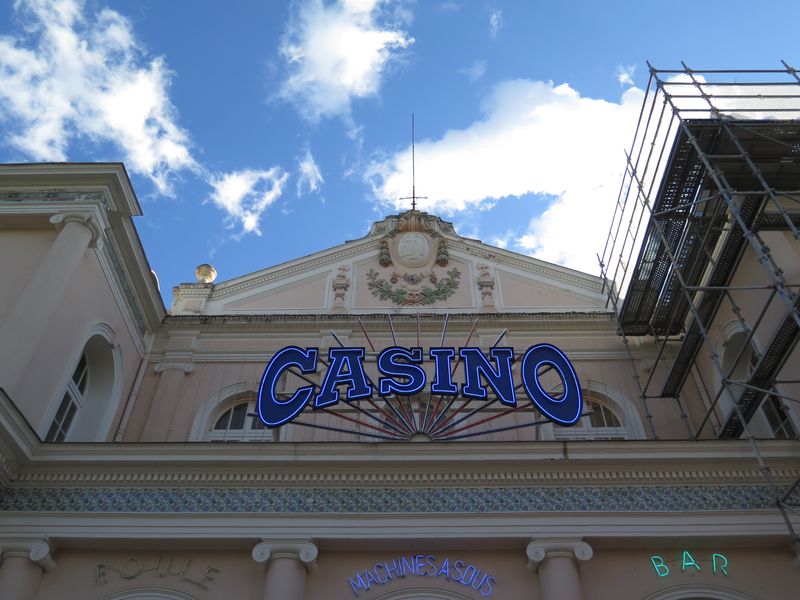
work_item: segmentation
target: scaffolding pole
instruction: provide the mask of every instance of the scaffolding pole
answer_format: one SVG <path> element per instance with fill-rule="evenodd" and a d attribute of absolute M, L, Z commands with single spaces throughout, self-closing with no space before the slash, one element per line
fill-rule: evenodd
<path fill-rule="evenodd" d="M 790 514 L 798 514 L 792 496 L 800 486 L 800 478 L 785 490 L 780 490 L 749 422 L 767 399 L 771 402 L 798 404 L 798 395 L 775 389 L 778 385 L 799 383 L 793 377 L 778 378 L 800 338 L 800 298 L 797 283 L 788 283 L 778 255 L 766 243 L 763 232 L 785 231 L 796 242 L 800 235 L 800 75 L 783 60 L 783 69 L 694 70 L 682 62 L 682 69 L 658 70 L 648 63 L 649 79 L 631 147 L 625 154 L 626 166 L 603 253 L 598 256 L 607 302 L 617 316 L 617 328 L 626 349 L 651 435 L 657 437 L 647 398 L 673 398 L 691 437 L 700 438 L 710 418 L 720 419 L 719 399 L 726 397 L 730 412 L 719 431 L 719 437 L 746 437 L 796 548 L 800 548 L 800 541 Z M 727 353 L 723 365 L 719 341 L 712 332 L 724 306 L 733 314 L 733 327 L 745 337 L 732 361 Z M 688 398 L 682 392 L 691 369 L 700 377 L 703 416 L 694 431 L 684 408 Z M 636 337 L 655 343 L 655 363 L 643 381 L 631 345 Z M 720 385 L 710 392 L 695 362 L 704 347 Z M 744 257 L 757 263 L 765 283 L 734 280 Z M 651 391 L 662 373 L 667 372 L 658 394 Z M 797 436 L 798 427 L 790 423 L 783 431 Z M 670 357 L 667 349 L 676 343 L 678 352 Z"/>

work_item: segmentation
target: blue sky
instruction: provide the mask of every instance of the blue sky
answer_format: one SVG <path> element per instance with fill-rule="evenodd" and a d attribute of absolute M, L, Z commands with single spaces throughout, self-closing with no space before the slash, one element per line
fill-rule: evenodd
<path fill-rule="evenodd" d="M 646 59 L 659 68 L 679 68 L 681 59 L 696 68 L 780 68 L 780 58 L 800 67 L 796 30 L 800 9 L 798 2 L 630 2 L 426 1 L 260 2 L 23 0 L 0 4 L 0 161 L 124 161 L 146 214 L 135 221 L 168 306 L 173 285 L 192 280 L 195 265 L 211 261 L 222 281 L 362 236 L 371 222 L 409 205 L 398 198 L 410 195 L 410 116 L 417 115 L 417 193 L 428 198 L 420 207 L 454 222 L 460 234 L 595 273 L 595 255 L 602 247 L 647 76 Z"/>

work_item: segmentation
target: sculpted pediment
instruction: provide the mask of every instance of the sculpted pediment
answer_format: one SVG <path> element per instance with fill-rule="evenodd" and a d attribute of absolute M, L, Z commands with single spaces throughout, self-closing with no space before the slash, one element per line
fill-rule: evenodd
<path fill-rule="evenodd" d="M 225 282 L 184 284 L 175 288 L 174 314 L 340 313 L 411 312 L 526 312 L 606 311 L 599 278 L 481 243 L 458 235 L 449 223 L 420 211 L 408 211 L 374 223 L 367 236 L 315 254 Z"/>

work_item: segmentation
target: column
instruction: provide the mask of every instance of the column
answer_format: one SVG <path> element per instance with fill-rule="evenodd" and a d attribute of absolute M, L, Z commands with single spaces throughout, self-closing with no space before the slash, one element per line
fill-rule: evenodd
<path fill-rule="evenodd" d="M 5 540 L 0 542 L 0 549 L 2 553 L 2 562 L 0 566 L 0 588 L 3 600 L 34 600 L 43 572 L 49 571 L 55 567 L 55 563 L 51 555 L 51 548 L 45 540 Z"/>
<path fill-rule="evenodd" d="M 541 600 L 582 600 L 581 585 L 577 561 L 584 562 L 592 558 L 593 554 L 591 546 L 583 541 L 575 540 L 543 539 L 530 541 L 526 550 L 529 568 L 538 573 Z"/>
<path fill-rule="evenodd" d="M 49 221 L 61 230 L 56 239 L 36 269 L 29 283 L 17 299 L 4 322 L 0 324 L 0 386 L 6 389 L 13 398 L 14 389 L 46 332 L 47 326 L 56 307 L 60 302 L 74 272 L 87 248 L 99 238 L 100 230 L 90 215 L 73 215 L 55 214 Z"/>
<path fill-rule="evenodd" d="M 305 600 L 305 584 L 307 570 L 316 568 L 317 547 L 309 541 L 283 540 L 276 541 L 265 541 L 253 547 L 252 556 L 257 563 L 266 565 L 266 577 L 263 600 Z"/>

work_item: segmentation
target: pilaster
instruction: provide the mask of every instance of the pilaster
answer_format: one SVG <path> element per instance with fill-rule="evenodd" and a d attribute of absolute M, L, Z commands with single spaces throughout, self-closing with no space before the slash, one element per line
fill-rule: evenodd
<path fill-rule="evenodd" d="M 38 266 L 27 286 L 18 297 L 5 320 L 0 326 L 0 384 L 13 396 L 17 383 L 33 360 L 33 355 L 43 338 L 56 306 L 63 300 L 63 296 L 87 248 L 96 246 L 102 231 L 95 214 L 87 212 L 54 214 L 49 221 L 59 230 L 59 234 Z"/>
<path fill-rule="evenodd" d="M 593 551 L 590 545 L 582 540 L 568 539 L 538 539 L 530 542 L 526 549 L 529 568 L 537 572 L 539 580 L 540 595 L 542 600 L 583 600 L 580 578 L 577 563 L 587 561 L 593 557 Z"/>
<path fill-rule="evenodd" d="M 49 543 L 43 539 L 2 539 L 0 543 L 0 552 L 2 556 L 2 562 L 0 566 L 0 588 L 4 600 L 33 600 L 40 584 L 43 573 L 55 569 L 55 563 Z"/>
<path fill-rule="evenodd" d="M 266 576 L 263 600 L 305 600 L 305 582 L 307 570 L 316 568 L 316 560 L 318 553 L 318 547 L 310 541 L 296 540 L 273 540 L 262 542 L 254 547 L 252 553 L 253 561 L 266 566 Z"/>

